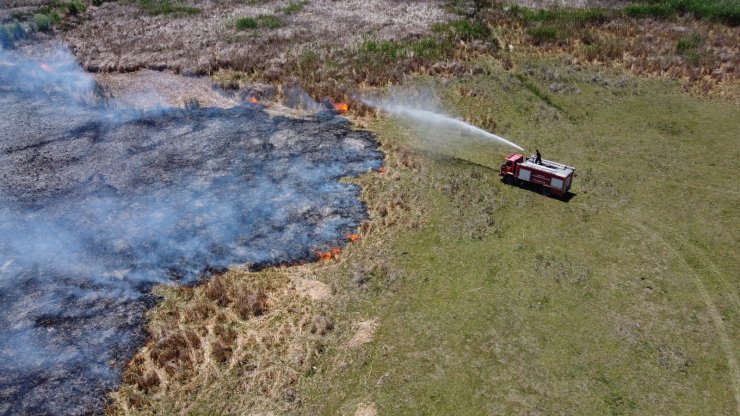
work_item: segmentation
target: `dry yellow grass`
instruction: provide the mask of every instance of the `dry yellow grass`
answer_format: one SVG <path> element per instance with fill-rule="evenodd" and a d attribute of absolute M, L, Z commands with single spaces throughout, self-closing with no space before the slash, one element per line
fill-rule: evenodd
<path fill-rule="evenodd" d="M 310 371 L 322 349 L 322 339 L 334 326 L 325 303 L 329 296 L 318 281 L 312 279 L 312 293 L 320 292 L 321 296 L 308 296 L 294 284 L 293 275 L 297 272 L 284 268 L 276 268 L 253 273 L 241 270 L 233 270 L 213 278 L 202 286 L 185 288 L 163 287 L 157 291 L 165 299 L 150 315 L 150 340 L 133 359 L 125 373 L 123 386 L 114 394 L 107 413 L 118 415 L 149 414 L 153 413 L 180 414 L 204 411 L 226 414 L 246 409 L 257 411 L 288 411 L 296 404 L 295 387 L 300 374 Z M 310 266 L 298 266 L 304 276 L 313 273 Z M 218 399 L 229 397 L 228 401 Z"/>
<path fill-rule="evenodd" d="M 357 416 L 376 416 L 377 414 L 377 410 L 374 404 L 373 403 L 365 404 L 367 403 L 363 403 L 358 406 L 358 407 L 354 415 Z"/>
<path fill-rule="evenodd" d="M 373 336 L 377 328 L 378 324 L 377 319 L 372 319 L 356 323 L 357 331 L 347 343 L 346 345 L 350 348 L 355 348 L 370 342 L 373 338 Z"/>

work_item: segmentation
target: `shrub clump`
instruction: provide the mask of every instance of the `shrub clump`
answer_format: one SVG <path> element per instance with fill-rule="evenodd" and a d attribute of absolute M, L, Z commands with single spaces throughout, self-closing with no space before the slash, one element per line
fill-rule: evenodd
<path fill-rule="evenodd" d="M 452 41 L 490 40 L 492 37 L 492 33 L 488 25 L 479 21 L 463 20 L 465 19 L 444 23 L 437 23 L 432 26 L 432 31 L 441 35 L 446 39 Z"/>
<path fill-rule="evenodd" d="M 218 306 L 225 307 L 232 301 L 229 295 L 230 288 L 228 284 L 222 276 L 216 276 L 211 279 L 206 286 L 205 293 L 206 298 L 215 302 Z"/>
<path fill-rule="evenodd" d="M 182 15 L 190 15 L 197 14 L 201 12 L 199 8 L 191 6 L 183 5 L 179 3 L 174 3 L 170 0 L 138 0 L 139 5 L 142 9 L 142 10 L 151 15 L 165 15 L 169 14 Z"/>
<path fill-rule="evenodd" d="M 462 40 L 485 39 L 489 38 L 491 36 L 491 32 L 488 26 L 480 22 L 475 22 L 468 20 L 458 20 L 450 23 L 449 26 L 453 35 L 457 38 Z"/>
<path fill-rule="evenodd" d="M 558 39 L 559 33 L 557 29 L 553 27 L 547 26 L 538 26 L 536 27 L 532 27 L 527 30 L 528 35 L 532 38 L 535 44 L 539 44 L 552 41 Z"/>
<path fill-rule="evenodd" d="M 246 294 L 242 293 L 240 297 L 240 300 L 235 306 L 236 311 L 242 320 L 246 320 L 252 317 L 259 317 L 268 311 L 268 298 L 266 292 L 261 288 L 257 290 Z"/>
<path fill-rule="evenodd" d="M 711 59 L 711 54 L 707 52 L 702 53 L 699 49 L 703 40 L 699 33 L 692 33 L 692 34 L 685 36 L 678 40 L 676 47 L 676 52 L 683 57 L 689 63 L 693 65 L 698 65 L 704 61 L 704 64 Z"/>
<path fill-rule="evenodd" d="M 666 18 L 672 16 L 674 13 L 673 9 L 667 5 L 657 4 L 636 4 L 632 5 L 629 5 L 622 9 L 623 12 L 626 16 L 639 19 L 648 17 L 657 18 Z"/>
<path fill-rule="evenodd" d="M 412 43 L 410 47 L 414 57 L 433 60 L 439 60 L 448 55 L 453 48 L 452 44 L 449 40 L 443 39 L 425 38 Z"/>
<path fill-rule="evenodd" d="M 26 31 L 19 21 L 14 21 L 0 26 L 0 44 L 2 47 L 10 49 L 13 48 L 16 41 L 24 39 L 27 35 Z"/>
<path fill-rule="evenodd" d="M 234 23 L 234 27 L 238 30 L 255 29 L 260 28 L 275 29 L 283 26 L 283 22 L 275 15 L 260 15 L 256 17 L 248 17 L 238 18 Z"/>
<path fill-rule="evenodd" d="M 256 18 L 250 17 L 246 17 L 242 18 L 238 18 L 235 22 L 234 25 L 237 30 L 254 29 L 258 28 L 258 24 Z"/>
<path fill-rule="evenodd" d="M 598 9 L 580 9 L 558 8 L 550 10 L 542 9 L 534 10 L 519 6 L 513 5 L 510 11 L 526 21 L 553 22 L 558 22 L 564 24 L 580 24 L 592 22 L 597 23 L 603 23 L 608 19 L 609 15 L 606 10 Z"/>
<path fill-rule="evenodd" d="M 64 4 L 63 6 L 68 14 L 73 16 L 78 14 L 81 13 L 85 12 L 86 8 L 86 7 L 83 3 L 78 0 L 77 0 L 69 2 L 65 3 Z"/>
<path fill-rule="evenodd" d="M 691 34 L 683 37 L 677 42 L 676 49 L 677 53 L 682 54 L 686 54 L 693 51 L 698 48 L 702 40 L 700 34 L 696 33 Z"/>
<path fill-rule="evenodd" d="M 44 32 L 49 31 L 52 25 L 52 19 L 49 15 L 40 13 L 34 16 L 34 22 L 36 26 L 37 30 Z"/>
<path fill-rule="evenodd" d="M 364 41 L 360 46 L 358 52 L 367 58 L 371 58 L 375 61 L 388 62 L 396 60 L 402 51 L 402 46 L 398 42 L 383 40 L 371 40 Z"/>
<path fill-rule="evenodd" d="M 640 3 L 629 5 L 622 9 L 623 13 L 629 17 L 640 18 L 650 17 L 657 18 L 668 18 L 677 14 L 692 14 L 698 18 L 703 18 L 728 24 L 732 26 L 736 26 L 740 24 L 740 3 L 732 0 L 648 0 Z"/>

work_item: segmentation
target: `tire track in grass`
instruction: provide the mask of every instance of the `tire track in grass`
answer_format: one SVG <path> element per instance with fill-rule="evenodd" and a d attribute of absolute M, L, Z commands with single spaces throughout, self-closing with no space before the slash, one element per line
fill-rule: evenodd
<path fill-rule="evenodd" d="M 724 353 L 728 364 L 736 405 L 737 414 L 740 414 L 740 368 L 729 336 L 722 317 L 712 298 L 702 280 L 698 275 L 696 268 L 692 267 L 682 254 L 667 240 L 657 231 L 636 220 L 631 220 L 621 214 L 616 213 L 626 223 L 640 231 L 651 236 L 655 240 L 661 242 L 683 265 L 694 273 L 691 273 L 692 279 L 705 305 L 714 326 L 719 339 L 720 346 Z M 721 278 L 719 271 L 714 264 L 710 262 L 710 267 L 703 267 L 709 270 L 714 274 Z M 737 308 L 737 302 L 733 296 L 731 296 L 732 306 Z M 702 259 L 702 256 L 697 256 L 698 259 Z"/>

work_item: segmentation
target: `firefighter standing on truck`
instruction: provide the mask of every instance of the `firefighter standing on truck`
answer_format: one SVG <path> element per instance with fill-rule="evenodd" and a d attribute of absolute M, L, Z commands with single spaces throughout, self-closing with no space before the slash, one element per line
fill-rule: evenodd
<path fill-rule="evenodd" d="M 536 149 L 536 156 L 535 163 L 537 164 L 542 164 L 541 155 L 538 149 Z"/>

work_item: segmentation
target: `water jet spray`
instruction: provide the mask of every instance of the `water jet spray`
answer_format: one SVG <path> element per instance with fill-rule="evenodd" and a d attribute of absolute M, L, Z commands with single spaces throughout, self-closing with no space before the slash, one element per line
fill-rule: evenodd
<path fill-rule="evenodd" d="M 441 127 L 449 127 L 493 140 L 497 142 L 523 151 L 522 147 L 502 137 L 465 122 L 449 116 L 418 108 L 388 100 L 375 100 L 367 98 L 362 98 L 362 102 L 372 107 L 380 109 L 394 115 Z"/>

